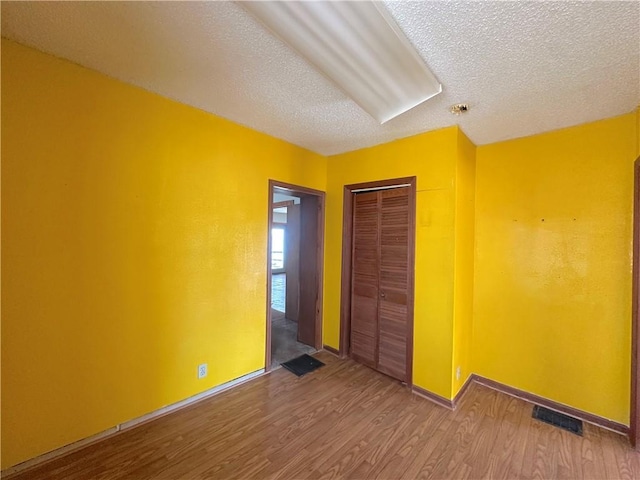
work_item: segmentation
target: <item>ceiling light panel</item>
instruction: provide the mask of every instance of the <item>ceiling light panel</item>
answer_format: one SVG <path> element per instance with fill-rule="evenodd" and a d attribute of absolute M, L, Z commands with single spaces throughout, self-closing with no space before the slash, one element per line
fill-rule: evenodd
<path fill-rule="evenodd" d="M 250 13 L 339 87 L 364 110 L 382 124 L 418 105 L 442 91 L 441 85 L 383 5 L 377 2 L 353 2 L 307 1 L 293 2 L 270 1 L 266 2 L 238 2 Z"/>

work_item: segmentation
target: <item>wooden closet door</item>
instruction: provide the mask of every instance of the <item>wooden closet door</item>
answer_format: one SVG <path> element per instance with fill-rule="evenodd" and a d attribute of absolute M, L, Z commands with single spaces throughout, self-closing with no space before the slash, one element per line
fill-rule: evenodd
<path fill-rule="evenodd" d="M 408 371 L 409 308 L 410 268 L 409 262 L 410 234 L 410 187 L 400 187 L 386 190 L 354 194 L 353 228 L 350 354 L 356 360 L 404 382 L 410 382 Z"/>
<path fill-rule="evenodd" d="M 379 270 L 379 197 L 378 192 L 356 194 L 354 200 L 353 236 L 352 251 L 352 279 L 351 302 L 350 353 L 352 358 L 373 368 L 377 368 L 378 332 L 378 292 Z"/>
<path fill-rule="evenodd" d="M 402 187 L 379 192 L 381 198 L 380 205 L 380 249 L 378 327 L 378 370 L 402 381 L 407 381 L 407 361 L 409 270 L 409 187 Z"/>

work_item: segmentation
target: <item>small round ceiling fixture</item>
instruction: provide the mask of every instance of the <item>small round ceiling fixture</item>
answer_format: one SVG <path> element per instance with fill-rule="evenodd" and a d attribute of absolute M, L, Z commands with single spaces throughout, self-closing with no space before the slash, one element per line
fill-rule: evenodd
<path fill-rule="evenodd" d="M 468 112 L 470 108 L 468 104 L 464 103 L 457 103 L 459 104 L 455 104 L 450 107 L 450 112 L 455 115 L 460 115 L 460 114 Z"/>

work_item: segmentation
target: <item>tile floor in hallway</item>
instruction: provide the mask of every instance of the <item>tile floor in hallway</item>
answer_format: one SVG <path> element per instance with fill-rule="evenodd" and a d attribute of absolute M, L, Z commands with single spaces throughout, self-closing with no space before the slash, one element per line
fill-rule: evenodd
<path fill-rule="evenodd" d="M 278 366 L 282 363 L 297 357 L 305 353 L 309 354 L 315 352 L 315 348 L 304 344 L 297 341 L 297 323 L 285 318 L 284 312 L 285 308 L 286 288 L 286 274 L 276 274 L 272 276 L 272 317 L 271 338 L 272 368 Z"/>
<path fill-rule="evenodd" d="M 303 354 L 309 354 L 315 352 L 315 348 L 297 341 L 297 323 L 287 319 L 283 315 L 279 318 L 272 318 L 272 334 L 271 338 L 272 358 L 272 368 L 282 363 L 297 357 Z"/>

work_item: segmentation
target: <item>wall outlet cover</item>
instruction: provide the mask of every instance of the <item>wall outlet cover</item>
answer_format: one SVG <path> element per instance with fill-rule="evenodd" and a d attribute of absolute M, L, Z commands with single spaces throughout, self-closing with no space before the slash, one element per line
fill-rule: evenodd
<path fill-rule="evenodd" d="M 197 373 L 198 375 L 198 379 L 201 379 L 206 377 L 208 372 L 207 364 L 205 362 L 204 364 L 200 364 L 198 367 Z"/>

